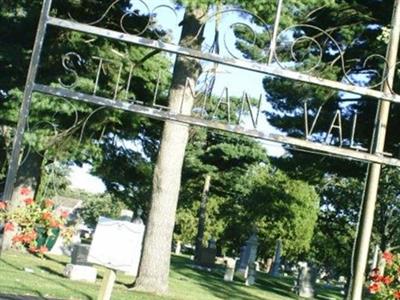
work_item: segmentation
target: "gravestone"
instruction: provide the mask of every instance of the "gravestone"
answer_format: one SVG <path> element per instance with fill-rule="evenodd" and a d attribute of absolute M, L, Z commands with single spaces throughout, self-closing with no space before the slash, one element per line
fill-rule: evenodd
<path fill-rule="evenodd" d="M 374 251 L 373 258 L 371 266 L 371 270 L 372 270 L 378 267 L 379 256 L 380 254 L 380 249 L 379 245 L 376 245 Z"/>
<path fill-rule="evenodd" d="M 131 222 L 133 217 L 133 213 L 134 214 L 132 210 L 122 209 L 120 213 L 119 220 Z"/>
<path fill-rule="evenodd" d="M 270 274 L 275 277 L 279 276 L 280 272 L 281 257 L 282 243 L 280 239 L 278 239 L 276 243 L 276 247 L 273 261 L 271 269 Z"/>
<path fill-rule="evenodd" d="M 226 268 L 224 276 L 224 281 L 229 281 L 229 282 L 233 281 L 235 270 L 236 263 L 236 259 L 227 257 L 229 258 L 225 258 Z"/>
<path fill-rule="evenodd" d="M 272 258 L 268 258 L 265 265 L 265 271 L 266 273 L 270 273 L 272 267 L 273 261 L 273 259 Z"/>
<path fill-rule="evenodd" d="M 97 269 L 93 267 L 90 266 L 80 265 L 67 264 L 64 270 L 64 275 L 70 279 L 70 280 L 79 281 L 83 281 L 93 283 L 96 281 L 97 273 Z"/>
<path fill-rule="evenodd" d="M 197 262 L 200 266 L 207 267 L 209 268 L 214 267 L 215 263 L 217 249 L 216 248 L 216 244 L 215 240 L 210 240 L 207 248 L 203 247 L 200 249 L 198 257 Z"/>
<path fill-rule="evenodd" d="M 239 263 L 237 272 L 236 272 L 238 276 L 243 278 L 246 280 L 248 276 L 249 271 L 249 267 L 254 264 L 257 255 L 258 241 L 257 234 L 253 233 L 247 241 L 245 246 L 241 247 L 241 250 Z"/>
<path fill-rule="evenodd" d="M 75 265 L 80 265 L 91 266 L 92 264 L 88 262 L 88 257 L 90 246 L 90 245 L 81 244 L 77 244 L 73 246 L 73 247 L 71 255 L 71 263 Z"/>
<path fill-rule="evenodd" d="M 143 222 L 139 222 L 135 223 L 126 221 L 115 220 L 103 217 L 100 217 L 94 233 L 93 240 L 89 252 L 88 261 L 96 264 L 104 266 L 112 270 L 119 270 L 133 276 L 137 275 L 141 254 L 143 238 L 145 229 Z"/>
<path fill-rule="evenodd" d="M 176 244 L 175 247 L 174 252 L 176 255 L 180 255 L 181 253 L 182 242 L 179 240 L 177 242 L 176 240 Z"/>
<path fill-rule="evenodd" d="M 248 275 L 245 282 L 245 285 L 249 286 L 254 285 L 256 278 L 256 263 L 254 262 L 250 264 L 248 268 Z"/>
<path fill-rule="evenodd" d="M 136 216 L 132 221 L 133 224 L 137 224 L 144 225 L 144 223 L 141 217 L 143 213 L 143 210 L 140 208 L 138 208 L 137 211 Z"/>
<path fill-rule="evenodd" d="M 298 293 L 299 297 L 311 299 L 314 298 L 314 286 L 316 279 L 316 273 L 314 269 L 308 266 L 307 262 L 299 262 L 299 273 L 297 281 Z"/>
<path fill-rule="evenodd" d="M 71 257 L 71 263 L 66 265 L 64 272 L 65 276 L 72 280 L 80 281 L 84 281 L 94 283 L 96 280 L 97 275 L 97 271 L 92 265 L 88 260 L 89 245 L 79 244 L 73 246 Z"/>
<path fill-rule="evenodd" d="M 239 273 L 239 270 L 245 270 L 247 267 L 248 253 L 250 252 L 246 251 L 246 245 L 243 245 L 240 249 L 240 254 L 237 268 L 239 269 L 237 270 Z"/>
<path fill-rule="evenodd" d="M 260 263 L 258 262 L 253 263 L 255 264 L 255 269 L 258 273 L 261 269 L 260 266 Z"/>
<path fill-rule="evenodd" d="M 68 213 L 68 225 L 74 224 L 76 229 L 81 222 L 78 212 L 82 204 L 82 200 L 66 197 L 60 196 L 58 195 L 53 198 L 56 206 L 55 213 L 60 216 L 62 214 L 66 212 Z M 81 242 L 79 230 L 75 230 L 71 239 L 70 243 L 65 243 L 64 238 L 59 234 L 54 245 L 51 249 L 49 253 L 56 255 L 64 255 L 71 256 L 72 249 L 73 245 L 78 244 Z"/>

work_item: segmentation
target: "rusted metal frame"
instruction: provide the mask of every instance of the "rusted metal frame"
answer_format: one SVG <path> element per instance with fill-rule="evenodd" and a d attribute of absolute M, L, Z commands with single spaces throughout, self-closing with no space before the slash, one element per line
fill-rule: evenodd
<path fill-rule="evenodd" d="M 202 119 L 191 116 L 176 114 L 150 107 L 139 105 L 124 101 L 116 101 L 111 99 L 78 92 L 63 88 L 54 87 L 38 84 L 34 84 L 34 91 L 55 96 L 64 97 L 84 102 L 137 113 L 147 117 L 162 120 L 174 121 L 187 124 L 215 129 L 238 134 L 244 135 L 263 140 L 309 149 L 323 154 L 366 162 L 371 162 L 396 166 L 400 166 L 400 160 L 379 155 L 375 155 L 348 149 L 340 148 L 329 145 L 316 143 L 300 139 L 277 134 L 266 133 L 253 129 L 246 129 L 238 125 L 228 124 L 216 121 Z"/>
<path fill-rule="evenodd" d="M 8 168 L 5 186 L 3 194 L 3 200 L 11 200 L 18 169 L 23 137 L 27 122 L 31 103 L 34 83 L 37 73 L 46 30 L 50 10 L 52 2 L 52 0 L 45 0 L 43 3 L 40 17 L 36 36 L 33 49 L 30 63 L 21 107 L 16 131 L 16 135 L 13 142 L 13 146 Z"/>
<path fill-rule="evenodd" d="M 238 68 L 294 80 L 342 91 L 370 97 L 382 100 L 385 100 L 396 103 L 400 103 L 400 95 L 390 93 L 386 93 L 368 88 L 356 86 L 340 82 L 317 77 L 293 71 L 288 70 L 272 65 L 268 65 L 231 58 L 225 58 L 219 55 L 199 51 L 159 41 L 149 39 L 134 35 L 123 33 L 116 31 L 88 25 L 53 17 L 49 17 L 48 24 L 55 26 L 104 37 L 155 49 L 181 55 L 188 56 L 195 58 Z"/>

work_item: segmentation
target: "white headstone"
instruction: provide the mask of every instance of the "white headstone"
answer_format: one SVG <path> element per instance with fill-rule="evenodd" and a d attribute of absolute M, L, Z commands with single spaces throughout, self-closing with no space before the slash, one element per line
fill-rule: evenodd
<path fill-rule="evenodd" d="M 110 269 L 122 271 L 135 276 L 137 275 L 138 268 L 140 260 L 143 239 L 145 228 L 144 224 L 136 224 L 126 221 L 114 220 L 104 217 L 100 217 L 94 234 L 88 257 L 89 262 L 104 266 Z"/>
<path fill-rule="evenodd" d="M 96 280 L 97 275 L 97 271 L 96 268 L 89 266 L 67 264 L 67 265 L 64 270 L 64 275 L 70 279 L 72 280 L 79 281 L 84 281 L 94 283 Z"/>
<path fill-rule="evenodd" d="M 235 271 L 236 259 L 232 258 L 227 258 L 225 259 L 226 263 L 226 268 L 224 276 L 224 281 L 233 281 Z"/>
<path fill-rule="evenodd" d="M 314 296 L 314 285 L 316 277 L 315 274 L 314 270 L 310 267 L 308 266 L 307 262 L 300 262 L 298 263 L 300 268 L 298 278 L 298 295 L 303 298 L 313 298 Z"/>
<path fill-rule="evenodd" d="M 372 270 L 378 267 L 378 262 L 380 253 L 380 249 L 379 245 L 376 245 L 374 251 L 373 258 L 371 266 L 371 270 Z"/>
<path fill-rule="evenodd" d="M 182 242 L 178 240 L 176 243 L 175 251 L 174 251 L 176 255 L 177 253 L 177 255 L 181 254 L 181 252 Z"/>

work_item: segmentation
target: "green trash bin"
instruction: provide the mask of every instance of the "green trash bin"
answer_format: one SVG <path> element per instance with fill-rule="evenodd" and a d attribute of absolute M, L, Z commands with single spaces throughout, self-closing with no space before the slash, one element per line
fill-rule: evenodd
<path fill-rule="evenodd" d="M 37 247 L 45 246 L 50 251 L 54 245 L 60 233 L 60 229 L 58 228 L 54 228 L 50 229 L 51 234 L 49 234 L 49 230 L 43 227 L 38 227 L 37 229 L 36 227 L 37 237 L 36 241 L 37 243 Z"/>

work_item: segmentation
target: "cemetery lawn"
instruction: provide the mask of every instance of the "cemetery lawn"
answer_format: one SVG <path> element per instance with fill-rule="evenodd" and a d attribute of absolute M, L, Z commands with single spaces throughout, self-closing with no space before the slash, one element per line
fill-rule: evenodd
<path fill-rule="evenodd" d="M 260 273 L 257 280 L 257 284 L 251 287 L 247 287 L 239 281 L 228 283 L 223 281 L 223 270 L 218 270 L 210 272 L 194 269 L 189 266 L 191 262 L 188 258 L 181 256 L 173 256 L 170 277 L 170 293 L 164 297 L 129 291 L 128 287 L 132 282 L 134 278 L 118 273 L 117 281 L 113 291 L 112 299 L 125 300 L 203 300 L 229 299 L 242 300 L 272 300 L 299 299 L 290 291 L 294 280 L 289 277 L 276 279 Z M 97 293 L 100 287 L 101 280 L 105 269 L 99 267 L 98 280 L 93 284 L 71 281 L 63 276 L 62 272 L 70 258 L 47 255 L 42 259 L 33 255 L 16 252 L 7 252 L 2 254 L 0 261 L 0 294 L 29 295 L 44 298 L 69 299 L 97 299 Z M 333 288 L 329 289 L 319 288 L 317 299 L 342 299 L 338 289 Z"/>

